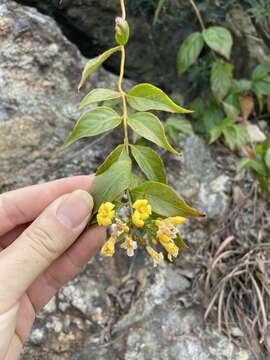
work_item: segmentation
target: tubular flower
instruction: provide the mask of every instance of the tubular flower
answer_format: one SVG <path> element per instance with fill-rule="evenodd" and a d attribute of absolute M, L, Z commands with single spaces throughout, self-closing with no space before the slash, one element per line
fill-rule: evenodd
<path fill-rule="evenodd" d="M 126 249 L 127 251 L 127 255 L 130 256 L 130 257 L 134 255 L 134 250 L 138 249 L 137 248 L 137 242 L 132 240 L 132 238 L 130 236 L 126 236 L 125 240 L 121 245 L 120 247 Z"/>
<path fill-rule="evenodd" d="M 164 258 L 162 253 L 159 253 L 152 248 L 153 247 L 147 246 L 146 249 L 148 253 L 151 257 L 154 263 L 154 266 L 156 266 L 161 263 L 163 262 Z"/>
<path fill-rule="evenodd" d="M 144 226 L 144 222 L 141 217 L 140 213 L 137 210 L 133 213 L 132 217 L 132 221 L 135 226 L 139 228 L 143 227 Z"/>
<path fill-rule="evenodd" d="M 107 242 L 103 245 L 101 249 L 101 253 L 103 256 L 112 257 L 114 255 L 115 251 L 115 246 L 116 238 L 112 236 L 111 236 Z"/>
<path fill-rule="evenodd" d="M 179 225 L 185 223 L 186 219 L 186 218 L 180 216 L 177 216 L 173 217 L 169 217 L 168 220 L 171 224 L 175 225 Z"/>
<path fill-rule="evenodd" d="M 102 225 L 106 227 L 112 224 L 112 220 L 115 216 L 115 212 L 113 209 L 115 205 L 109 202 L 107 202 L 100 205 L 97 216 L 97 220 L 99 225 Z"/>
<path fill-rule="evenodd" d="M 177 257 L 179 253 L 179 249 L 173 241 L 171 241 L 167 243 L 160 242 L 168 253 L 168 257 L 170 261 L 172 261 L 172 257 Z"/>
<path fill-rule="evenodd" d="M 112 236 L 117 237 L 119 237 L 122 233 L 126 233 L 126 235 L 129 231 L 129 227 L 121 220 L 117 218 L 116 217 L 115 222 L 112 226 Z"/>
<path fill-rule="evenodd" d="M 151 207 L 146 199 L 138 199 L 140 200 L 136 200 L 132 207 L 140 214 L 140 218 L 143 220 L 145 220 L 151 215 L 152 211 Z"/>

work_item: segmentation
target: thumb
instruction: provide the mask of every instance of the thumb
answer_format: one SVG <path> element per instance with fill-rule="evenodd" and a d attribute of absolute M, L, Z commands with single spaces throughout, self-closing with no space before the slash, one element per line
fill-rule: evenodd
<path fill-rule="evenodd" d="M 23 232 L 19 238 L 6 249 L 0 253 L 0 314 L 7 310 L 14 305 L 35 279 L 39 275 L 75 241 L 85 228 L 90 217 L 93 207 L 93 201 L 91 196 L 86 191 L 78 190 L 70 194 L 67 194 L 57 199 Z"/>

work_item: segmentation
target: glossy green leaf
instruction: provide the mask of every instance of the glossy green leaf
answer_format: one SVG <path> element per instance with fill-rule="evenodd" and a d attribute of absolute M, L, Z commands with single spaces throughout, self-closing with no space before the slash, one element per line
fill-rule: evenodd
<path fill-rule="evenodd" d="M 230 58 L 233 41 L 231 34 L 226 28 L 218 26 L 213 26 L 208 28 L 203 31 L 203 37 L 207 45 L 213 50 L 223 56 L 229 60 Z"/>
<path fill-rule="evenodd" d="M 232 84 L 232 75 L 233 67 L 232 65 L 219 60 L 218 60 L 213 64 L 211 72 L 211 89 L 213 93 L 214 96 L 220 101 L 224 100 L 223 99 L 227 94 Z"/>
<path fill-rule="evenodd" d="M 150 84 L 145 83 L 139 84 L 135 86 L 130 90 L 128 91 L 127 95 L 127 99 L 130 106 L 134 109 L 140 111 L 157 110 L 175 113 L 188 113 L 193 112 L 180 106 L 176 104 L 160 89 Z"/>
<path fill-rule="evenodd" d="M 125 160 L 119 160 L 112 165 L 108 170 L 97 176 L 95 178 L 91 188 L 91 193 L 94 198 L 94 213 L 96 212 L 101 204 L 105 202 L 112 201 L 123 194 L 126 189 L 130 186 L 131 168 L 131 161 Z"/>
<path fill-rule="evenodd" d="M 254 82 L 262 80 L 266 77 L 270 75 L 270 64 L 268 63 L 264 64 L 260 64 L 256 67 L 252 73 L 251 77 Z"/>
<path fill-rule="evenodd" d="M 85 137 L 89 137 L 98 135 L 112 129 L 116 127 L 120 124 L 122 120 L 120 116 L 113 110 L 107 107 L 98 107 L 84 113 L 80 118 L 65 142 L 64 146 L 68 146 L 77 140 Z"/>
<path fill-rule="evenodd" d="M 165 184 L 151 181 L 142 184 L 136 188 L 132 190 L 131 195 L 134 200 L 143 198 L 147 199 L 152 208 L 153 212 L 157 213 L 159 215 L 168 217 L 169 216 L 197 217 L 203 217 L 204 215 L 195 209 L 190 207 L 175 191 Z"/>
<path fill-rule="evenodd" d="M 110 168 L 112 164 L 116 162 L 121 156 L 121 155 L 125 150 L 124 145 L 122 144 L 120 145 L 118 145 L 108 156 L 105 160 L 98 168 L 96 172 L 96 175 L 100 175 L 101 174 Z"/>
<path fill-rule="evenodd" d="M 97 69 L 113 54 L 121 49 L 121 47 L 119 46 L 117 46 L 106 51 L 102 54 L 94 58 L 89 60 L 84 69 L 82 75 L 80 82 L 78 86 L 78 90 L 83 86 L 85 82 L 92 73 Z"/>
<path fill-rule="evenodd" d="M 210 131 L 210 137 L 209 142 L 210 144 L 216 141 L 222 134 L 225 128 L 230 127 L 228 126 L 233 126 L 233 124 L 232 119 L 228 118 L 224 118 L 221 123 L 217 126 L 213 126 L 211 130 Z"/>
<path fill-rule="evenodd" d="M 168 118 L 166 122 L 166 125 L 171 127 L 178 131 L 178 132 L 182 132 L 186 134 L 191 134 L 193 133 L 193 129 L 190 121 L 187 120 L 183 118 L 180 118 L 176 116 L 172 116 Z"/>
<path fill-rule="evenodd" d="M 81 100 L 79 110 L 80 110 L 94 103 L 100 102 L 117 99 L 118 98 L 121 96 L 120 93 L 114 90 L 103 88 L 99 88 L 93 90 L 88 94 Z"/>
<path fill-rule="evenodd" d="M 201 52 L 203 48 L 204 44 L 204 40 L 201 32 L 194 32 L 187 37 L 181 45 L 178 52 L 177 57 L 177 64 L 178 74 L 180 75 L 186 71 L 191 65 L 195 63 Z"/>
<path fill-rule="evenodd" d="M 139 112 L 132 115 L 128 118 L 128 125 L 132 128 L 134 132 L 154 143 L 159 146 L 177 155 L 180 155 L 169 143 L 165 134 L 164 128 L 160 120 L 154 115 L 150 113 L 144 112 Z"/>
<path fill-rule="evenodd" d="M 163 161 L 155 151 L 148 147 L 136 145 L 132 145 L 131 148 L 132 154 L 138 165 L 142 171 L 146 176 L 150 180 L 159 182 L 166 183 L 166 175 Z"/>

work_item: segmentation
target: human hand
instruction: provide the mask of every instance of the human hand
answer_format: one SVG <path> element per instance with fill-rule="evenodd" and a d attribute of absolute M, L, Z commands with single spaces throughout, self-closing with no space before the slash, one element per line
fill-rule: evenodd
<path fill-rule="evenodd" d="M 14 360 L 18 358 L 24 343 L 30 334 L 36 313 L 51 299 L 60 287 L 70 280 L 95 253 L 103 241 L 106 233 L 103 228 L 94 227 L 88 230 L 84 231 L 90 217 L 93 206 L 93 200 L 87 192 L 93 179 L 91 176 L 77 176 L 79 177 L 66 178 L 5 193 L 0 196 L 0 352 L 0 360 Z"/>

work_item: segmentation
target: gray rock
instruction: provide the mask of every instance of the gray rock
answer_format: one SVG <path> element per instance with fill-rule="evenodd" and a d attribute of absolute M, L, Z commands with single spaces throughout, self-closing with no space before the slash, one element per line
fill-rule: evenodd
<path fill-rule="evenodd" d="M 60 302 L 68 303 L 81 312 L 85 317 L 90 319 L 96 322 L 101 324 L 105 322 L 108 315 L 109 306 L 110 302 L 104 290 L 93 280 L 85 276 L 82 276 L 75 281 L 69 284 L 60 291 L 58 295 Z"/>
<path fill-rule="evenodd" d="M 187 137 L 183 137 L 181 141 L 183 145 L 183 159 L 171 159 L 170 166 L 172 170 L 169 179 L 172 184 L 186 199 L 190 203 L 206 213 L 207 220 L 217 220 L 223 216 L 228 211 L 230 199 L 229 195 L 231 192 L 232 183 L 229 177 L 220 173 L 213 158 L 212 157 L 209 149 L 200 137 L 194 135 Z"/>
<path fill-rule="evenodd" d="M 45 336 L 45 332 L 44 328 L 37 328 L 32 331 L 32 332 L 29 339 L 30 344 L 37 345 L 41 345 L 43 341 Z"/>
<path fill-rule="evenodd" d="M 132 37 L 132 42 L 128 43 L 127 73 L 129 78 L 143 82 L 154 82 L 168 89 L 175 88 L 179 89 L 186 93 L 191 81 L 194 88 L 194 81 L 183 75 L 179 83 L 176 71 L 176 59 L 178 47 L 187 35 L 194 31 L 199 31 L 199 24 L 194 19 L 194 11 L 188 2 L 167 1 L 155 26 L 153 22 L 156 5 L 156 1 L 136 1 L 132 0 L 126 2 Z M 73 39 L 89 57 L 96 56 L 100 51 L 111 47 L 114 36 L 113 22 L 115 17 L 120 15 L 119 0 L 72 0 L 63 0 L 60 6 L 59 1 L 43 0 L 17 0 L 22 3 L 33 5 L 45 12 L 56 16 L 65 33 Z M 234 35 L 234 45 L 233 58 L 237 60 L 237 75 L 247 75 L 257 62 L 269 62 L 269 50 L 268 43 L 269 39 L 267 21 L 255 20 L 245 8 L 250 7 L 250 2 L 241 0 L 223 0 L 216 2 L 208 2 L 199 7 L 206 25 L 222 25 L 230 29 Z M 108 66 L 116 72 L 120 63 L 116 56 L 108 60 Z"/>

